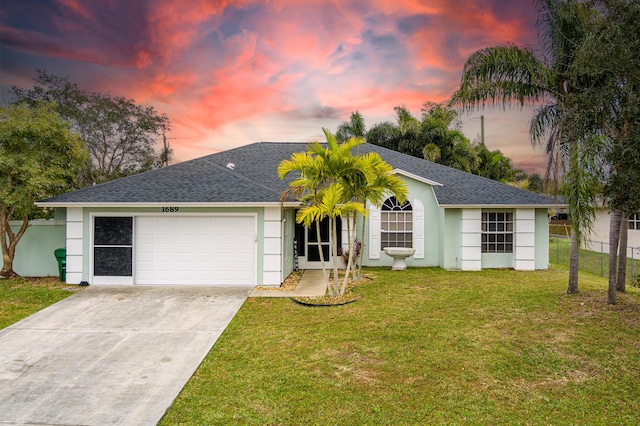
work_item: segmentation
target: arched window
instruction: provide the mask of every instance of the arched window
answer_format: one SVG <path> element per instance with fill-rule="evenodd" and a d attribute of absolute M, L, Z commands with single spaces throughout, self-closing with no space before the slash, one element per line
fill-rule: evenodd
<path fill-rule="evenodd" d="M 381 211 L 381 249 L 388 247 L 403 247 L 412 248 L 413 220 L 413 216 L 412 205 L 408 202 L 401 205 L 396 198 L 392 196 L 383 203 Z"/>

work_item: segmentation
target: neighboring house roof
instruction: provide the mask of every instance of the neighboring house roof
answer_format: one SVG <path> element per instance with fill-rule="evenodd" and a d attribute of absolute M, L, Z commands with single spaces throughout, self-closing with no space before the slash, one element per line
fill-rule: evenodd
<path fill-rule="evenodd" d="M 169 203 L 200 204 L 263 204 L 278 203 L 292 176 L 282 182 L 277 175 L 277 166 L 283 159 L 289 159 L 294 152 L 305 151 L 306 143 L 281 143 L 259 142 L 143 173 L 88 187 L 47 199 L 37 204 L 45 206 L 56 206 L 90 204 L 146 204 Z M 544 196 L 371 144 L 364 144 L 355 149 L 361 153 L 376 152 L 393 167 L 438 184 L 432 187 L 441 206 L 551 206 L 555 204 L 552 198 Z"/>

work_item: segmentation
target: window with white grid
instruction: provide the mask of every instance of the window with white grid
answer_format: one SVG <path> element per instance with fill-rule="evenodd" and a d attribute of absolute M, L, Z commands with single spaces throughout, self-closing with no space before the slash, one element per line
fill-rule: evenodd
<path fill-rule="evenodd" d="M 628 222 L 628 229 L 633 230 L 640 230 L 640 214 L 635 214 L 630 216 Z"/>
<path fill-rule="evenodd" d="M 383 203 L 381 211 L 381 248 L 392 247 L 401 247 L 412 248 L 413 218 L 412 205 L 408 202 L 402 205 L 394 197 L 390 197 Z"/>
<path fill-rule="evenodd" d="M 482 253 L 513 253 L 513 212 L 482 212 Z"/>

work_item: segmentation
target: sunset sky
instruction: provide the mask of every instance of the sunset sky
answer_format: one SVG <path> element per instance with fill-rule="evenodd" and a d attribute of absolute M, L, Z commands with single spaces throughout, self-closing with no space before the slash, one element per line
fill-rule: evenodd
<path fill-rule="evenodd" d="M 363 115 L 367 128 L 379 122 L 394 121 L 393 106 L 404 105 L 417 117 L 424 101 L 445 102 L 458 86 L 463 64 L 469 55 L 480 48 L 508 43 L 537 48 L 535 4 L 529 0 L 344 0 L 328 1 L 266 0 L 260 1 L 164 0 L 3 0 L 0 11 L 0 88 L 3 102 L 7 102 L 9 86 L 32 87 L 36 67 L 58 75 L 66 75 L 83 89 L 132 98 L 167 114 L 172 122 L 171 140 L 175 163 L 258 141 L 323 141 L 322 126 L 333 131 L 357 109 Z M 514 165 L 527 171 L 544 173 L 544 155 L 530 146 L 527 126 L 533 110 L 516 107 L 504 111 L 500 108 L 462 113 L 463 132 L 472 140 L 480 134 L 480 114 L 485 115 L 486 142 L 489 149 L 498 149 L 514 160 Z"/>

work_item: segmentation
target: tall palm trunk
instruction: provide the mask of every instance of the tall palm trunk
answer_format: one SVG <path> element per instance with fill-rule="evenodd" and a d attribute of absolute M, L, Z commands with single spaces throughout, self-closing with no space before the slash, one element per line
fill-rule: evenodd
<path fill-rule="evenodd" d="M 360 236 L 361 234 L 360 241 L 360 251 L 358 257 L 358 262 L 357 269 L 356 280 L 362 280 L 362 268 L 363 260 L 365 245 L 365 223 L 366 221 L 364 215 L 362 218 Z"/>
<path fill-rule="evenodd" d="M 570 249 L 570 258 L 569 279 L 567 291 L 568 294 L 573 294 L 578 293 L 578 279 L 579 257 L 579 240 L 578 233 L 573 225 L 571 230 Z"/>
<path fill-rule="evenodd" d="M 331 282 L 331 291 L 330 295 L 335 296 L 339 295 L 339 277 L 338 272 L 337 249 L 337 229 L 336 218 L 330 216 L 329 220 L 331 232 L 331 245 L 332 247 L 330 255 L 333 259 L 333 276 Z"/>
<path fill-rule="evenodd" d="M 347 262 L 344 279 L 342 285 L 340 289 L 340 295 L 343 295 L 345 293 L 347 284 L 348 283 L 350 271 L 351 271 L 353 267 L 353 275 L 355 280 L 355 268 L 353 264 L 355 256 L 355 247 L 356 225 L 356 217 L 355 212 L 352 216 L 352 214 L 347 215 L 348 245 L 348 255 Z"/>
<path fill-rule="evenodd" d="M 619 251 L 618 252 L 617 281 L 617 286 L 616 284 L 617 291 L 626 292 L 626 275 L 627 255 L 628 233 L 628 217 L 623 214 L 621 219 L 620 226 Z"/>
<path fill-rule="evenodd" d="M 617 301 L 617 258 L 620 235 L 620 225 L 622 217 L 622 212 L 618 210 L 613 210 L 610 215 L 609 244 L 609 263 L 608 286 L 608 291 L 607 304 L 615 305 Z"/>
<path fill-rule="evenodd" d="M 316 226 L 317 242 L 318 247 L 320 260 L 326 287 L 325 293 L 328 292 L 331 294 L 330 284 L 329 277 L 326 266 L 324 256 L 322 245 L 321 234 L 321 220 L 319 219 L 315 222 Z"/>

